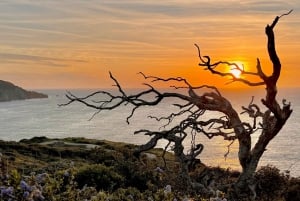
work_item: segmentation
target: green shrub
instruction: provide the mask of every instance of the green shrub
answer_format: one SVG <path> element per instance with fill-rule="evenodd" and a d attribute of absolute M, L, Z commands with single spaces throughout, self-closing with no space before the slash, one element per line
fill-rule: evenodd
<path fill-rule="evenodd" d="M 112 201 L 120 201 L 118 200 L 126 201 L 141 200 L 145 200 L 144 197 L 144 195 L 138 190 L 134 188 L 130 188 L 130 187 L 125 189 L 121 188 L 120 188 L 114 192 L 111 196 L 109 200 Z"/>
<path fill-rule="evenodd" d="M 88 186 L 95 187 L 98 191 L 101 190 L 111 191 L 121 187 L 122 184 L 124 180 L 124 178 L 112 169 L 101 164 L 95 164 L 91 165 L 88 165 L 81 168 L 78 171 L 75 175 L 75 179 L 74 179 L 77 183 L 79 188 L 81 188 L 86 185 Z"/>
<path fill-rule="evenodd" d="M 125 178 L 125 182 L 124 185 L 128 187 L 132 187 L 136 188 L 141 191 L 145 191 L 149 188 L 149 184 L 152 184 L 159 185 L 159 181 L 157 177 L 154 173 L 153 169 L 149 169 L 146 167 L 140 165 L 142 164 L 131 161 L 127 160 L 127 161 L 118 162 L 118 164 L 116 164 L 115 169 Z"/>

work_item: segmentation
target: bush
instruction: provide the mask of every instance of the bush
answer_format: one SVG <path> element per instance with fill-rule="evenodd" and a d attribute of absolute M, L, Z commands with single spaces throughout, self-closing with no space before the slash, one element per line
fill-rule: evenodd
<path fill-rule="evenodd" d="M 282 196 L 283 193 L 286 189 L 288 182 L 289 176 L 282 173 L 280 173 L 280 170 L 274 166 L 268 165 L 269 166 L 264 166 L 259 169 L 256 173 L 255 177 L 257 181 L 257 191 L 258 195 L 261 199 L 268 200 L 273 200 Z"/>
<path fill-rule="evenodd" d="M 300 177 L 296 178 L 291 178 L 289 182 L 288 188 L 284 194 L 285 200 L 288 201 L 299 201 L 300 199 Z"/>
<path fill-rule="evenodd" d="M 124 181 L 124 178 L 112 169 L 101 164 L 95 164 L 91 165 L 88 165 L 81 168 L 78 171 L 75 175 L 75 180 L 80 188 L 81 188 L 86 185 L 88 186 L 95 187 L 98 191 L 100 190 L 111 191 L 116 189 L 120 187 Z"/>

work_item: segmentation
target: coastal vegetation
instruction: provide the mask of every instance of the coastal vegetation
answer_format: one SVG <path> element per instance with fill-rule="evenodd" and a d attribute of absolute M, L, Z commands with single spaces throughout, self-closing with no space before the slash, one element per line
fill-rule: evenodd
<path fill-rule="evenodd" d="M 138 158 L 133 155 L 137 145 L 101 140 L 95 140 L 80 138 L 50 139 L 43 137 L 36 137 L 31 139 L 24 139 L 19 142 L 9 141 L 0 141 L 0 177 L 0 200 L 9 201 L 35 201 L 39 200 L 60 201 L 74 200 L 79 201 L 118 201 L 122 200 L 129 201 L 137 200 L 142 201 L 152 201 L 199 200 L 203 201 L 216 200 L 235 200 L 231 198 L 232 189 L 229 185 L 239 177 L 240 172 L 218 167 L 209 167 L 199 163 L 190 173 L 194 179 L 206 187 L 207 191 L 199 191 L 187 190 L 177 176 L 180 172 L 179 164 L 173 153 L 165 153 L 164 159 L 161 155 L 165 152 L 161 149 L 150 149 Z M 255 180 L 259 187 L 257 191 L 257 200 L 291 201 L 300 199 L 300 178 L 291 178 L 288 172 L 280 172 L 276 167 L 266 166 L 260 168 L 255 175 Z M 223 187 L 227 184 L 227 188 Z M 219 188 L 216 192 L 215 188 Z"/>

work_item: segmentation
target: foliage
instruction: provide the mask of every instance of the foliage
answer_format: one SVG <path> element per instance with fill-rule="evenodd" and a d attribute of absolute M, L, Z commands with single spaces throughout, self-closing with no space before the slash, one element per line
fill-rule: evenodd
<path fill-rule="evenodd" d="M 105 166 L 101 164 L 94 164 L 92 165 L 87 165 L 79 169 L 77 173 L 75 175 L 75 180 L 78 184 L 78 188 L 82 188 L 86 185 L 89 186 L 93 186 L 98 190 L 112 191 L 122 186 L 122 184 L 124 181 L 124 177 L 123 177 L 112 169 L 112 168 Z"/>
<path fill-rule="evenodd" d="M 114 146 L 110 142 L 110 150 L 115 150 L 105 154 L 103 160 L 99 157 L 99 161 L 104 161 L 111 153 L 111 157 L 117 159 L 107 165 L 98 163 L 90 160 L 86 157 L 82 158 L 76 157 L 72 159 L 68 158 L 54 157 L 46 165 L 38 158 L 26 156 L 29 147 L 36 150 L 44 149 L 44 145 L 34 144 L 34 146 L 27 146 L 25 152 L 20 148 L 15 150 L 14 156 L 14 160 L 10 160 L 12 153 L 3 151 L 0 155 L 0 200 L 7 201 L 39 201 L 43 200 L 52 201 L 67 201 L 71 200 L 78 201 L 109 201 L 127 200 L 152 201 L 196 200 L 207 201 L 217 198 L 216 193 L 218 189 L 224 192 L 222 199 L 230 200 L 230 187 L 221 189 L 219 187 L 232 184 L 239 176 L 238 172 L 216 167 L 207 167 L 204 165 L 198 165 L 191 173 L 202 185 L 206 184 L 212 191 L 208 194 L 205 192 L 199 191 L 192 193 L 183 190 L 180 186 L 183 183 L 177 179 L 176 161 L 169 155 L 168 170 L 161 167 L 162 162 L 157 160 L 145 162 L 134 157 L 130 152 L 130 148 L 134 148 L 134 146 Z M 300 178 L 290 178 L 287 173 L 280 173 L 278 169 L 270 166 L 260 168 L 255 177 L 259 187 L 258 196 L 258 200 L 267 200 L 271 198 L 274 200 L 282 200 L 294 201 L 293 198 L 299 198 L 300 188 Z M 150 152 L 155 153 L 157 157 L 161 154 L 161 150 L 157 149 Z M 94 153 L 96 150 L 88 150 L 87 153 Z M 25 158 L 28 163 L 20 164 Z M 33 168 L 29 165 L 33 163 L 37 168 Z M 7 142 L 8 147 L 12 142 Z M 19 143 L 13 143 L 15 147 Z M 74 149 L 75 153 L 79 150 Z"/>
<path fill-rule="evenodd" d="M 273 166 L 269 165 L 261 167 L 256 173 L 255 176 L 257 184 L 257 191 L 258 195 L 261 199 L 268 200 L 273 200 L 276 198 L 281 197 L 286 190 L 289 179 L 289 175 L 287 174 L 281 173 L 279 169 Z"/>
<path fill-rule="evenodd" d="M 296 201 L 300 200 L 300 179 L 299 177 L 297 178 L 290 178 L 288 182 L 288 184 L 284 193 L 283 193 L 285 200 L 290 201 Z"/>

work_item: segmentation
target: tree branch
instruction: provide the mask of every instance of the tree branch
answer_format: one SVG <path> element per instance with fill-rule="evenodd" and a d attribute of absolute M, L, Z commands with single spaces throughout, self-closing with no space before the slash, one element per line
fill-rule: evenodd
<path fill-rule="evenodd" d="M 290 104 L 284 100 L 281 107 L 276 100 L 277 90 L 276 85 L 281 73 L 281 64 L 275 48 L 275 39 L 273 30 L 280 18 L 291 13 L 293 10 L 276 17 L 271 24 L 266 26 L 265 31 L 268 39 L 267 48 L 270 59 L 273 65 L 273 70 L 272 75 L 268 76 L 264 73 L 259 59 L 257 57 L 256 72 L 249 72 L 235 63 L 224 61 L 212 62 L 210 56 L 202 56 L 199 47 L 196 43 L 195 45 L 198 51 L 198 56 L 200 61 L 199 65 L 214 74 L 224 77 L 230 77 L 233 82 L 240 82 L 250 86 L 266 85 L 266 98 L 261 101 L 266 107 L 266 111 L 263 112 L 258 105 L 254 103 L 254 97 L 247 106 L 242 108 L 243 110 L 241 114 L 248 114 L 253 122 L 249 123 L 242 121 L 240 116 L 231 104 L 219 91 L 216 87 L 204 85 L 196 87 L 192 86 L 187 80 L 181 77 L 162 78 L 153 76 L 148 76 L 141 72 L 140 73 L 147 82 L 144 85 L 148 88 L 140 92 L 130 95 L 123 89 L 116 78 L 109 72 L 110 77 L 117 89 L 117 93 L 112 93 L 101 90 L 81 98 L 69 92 L 66 95 L 68 102 L 60 105 L 67 105 L 77 102 L 79 102 L 98 111 L 94 115 L 99 113 L 103 110 L 111 110 L 125 106 L 132 106 L 131 112 L 126 120 L 129 124 L 129 119 L 134 115 L 137 110 L 145 106 L 156 106 L 164 100 L 168 98 L 179 100 L 180 101 L 173 104 L 180 110 L 162 117 L 148 116 L 158 121 L 166 120 L 168 122 L 157 131 L 142 129 L 134 132 L 134 134 L 141 134 L 149 136 L 150 140 L 136 150 L 135 154 L 154 148 L 157 144 L 159 140 L 164 139 L 168 141 L 165 151 L 170 144 L 174 145 L 172 150 L 182 166 L 182 172 L 185 176 L 183 181 L 187 181 L 191 183 L 188 171 L 187 164 L 193 160 L 203 151 L 203 144 L 196 144 L 196 137 L 201 134 L 209 138 L 220 136 L 231 142 L 228 146 L 226 157 L 230 151 L 230 147 L 234 140 L 238 140 L 239 144 L 238 158 L 242 167 L 242 172 L 235 186 L 236 189 L 241 189 L 245 190 L 253 180 L 253 175 L 257 167 L 259 161 L 269 143 L 279 132 L 291 114 L 292 112 Z M 255 83 L 244 78 L 236 78 L 231 72 L 222 72 L 219 67 L 223 65 L 238 70 L 244 75 L 249 75 L 262 80 Z M 171 83 L 172 92 L 161 92 L 150 84 L 158 82 Z M 184 154 L 183 142 L 189 134 L 192 137 L 190 153 Z M 252 147 L 251 137 L 259 128 L 261 132 L 256 144 Z M 217 117 L 206 119 L 204 114 L 208 111 L 217 112 Z M 100 94 L 103 98 L 99 101 L 91 100 Z M 171 123 L 175 118 L 179 121 L 174 127 Z M 178 89 L 185 89 L 185 93 L 180 93 Z M 200 94 L 200 89 L 207 89 Z M 259 118 L 262 122 L 257 122 Z"/>
<path fill-rule="evenodd" d="M 230 77 L 232 81 L 233 82 L 238 81 L 236 82 L 241 82 L 249 86 L 259 86 L 264 85 L 264 82 L 252 82 L 248 80 L 242 78 L 238 78 L 233 75 L 232 73 L 228 72 L 223 72 L 216 70 L 218 66 L 223 65 L 225 65 L 238 70 L 241 72 L 241 75 L 251 75 L 255 76 L 260 77 L 259 73 L 251 72 L 246 71 L 239 66 L 238 64 L 226 61 L 220 61 L 213 63 L 211 63 L 211 60 L 209 56 L 201 56 L 200 48 L 197 44 L 193 44 L 196 46 L 198 53 L 198 58 L 199 56 L 201 63 L 200 61 L 199 66 L 207 67 L 205 69 L 205 70 L 209 70 L 211 73 L 216 74 L 223 77 Z"/>

